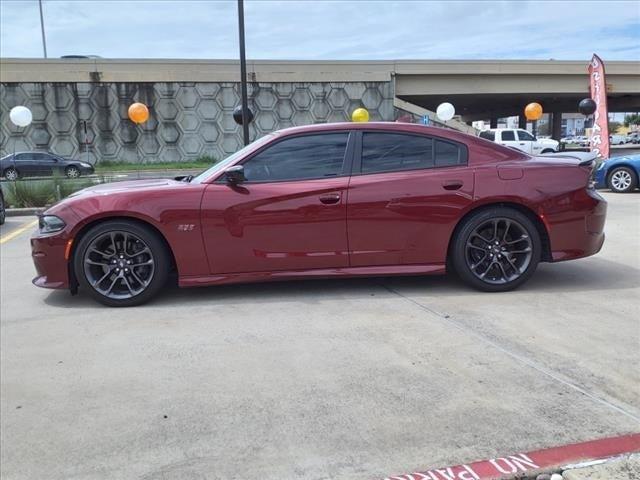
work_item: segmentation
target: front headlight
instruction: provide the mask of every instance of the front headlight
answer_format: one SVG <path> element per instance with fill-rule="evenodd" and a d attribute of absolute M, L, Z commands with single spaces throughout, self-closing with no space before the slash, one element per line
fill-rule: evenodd
<path fill-rule="evenodd" d="M 64 221 L 58 217 L 53 215 L 45 215 L 39 217 L 39 227 L 40 233 L 52 233 L 60 231 L 64 229 L 66 225 Z"/>

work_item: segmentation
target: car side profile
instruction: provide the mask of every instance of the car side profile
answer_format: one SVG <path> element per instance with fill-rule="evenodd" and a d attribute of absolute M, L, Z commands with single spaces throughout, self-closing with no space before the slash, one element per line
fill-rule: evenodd
<path fill-rule="evenodd" d="M 504 291 L 518 287 L 530 278 L 539 262 L 554 262 L 594 255 L 603 245 L 606 203 L 590 185 L 592 162 L 562 156 L 539 158 L 457 131 L 412 124 L 371 122 L 364 124 L 344 123 L 296 127 L 266 135 L 194 178 L 146 180 L 98 185 L 80 191 L 45 211 L 31 240 L 37 286 L 85 291 L 107 306 L 126 306 L 144 303 L 160 291 L 174 272 L 180 287 L 290 279 L 357 276 L 441 274 L 453 269 L 468 285 L 486 291 Z"/>
<path fill-rule="evenodd" d="M 526 153 L 535 155 L 540 154 L 555 153 L 559 148 L 560 142 L 549 138 L 537 137 L 525 130 L 521 129 L 496 128 L 482 131 L 478 136 L 502 145 L 518 149 Z"/>
<path fill-rule="evenodd" d="M 5 156 L 0 161 L 0 171 L 7 180 L 16 180 L 23 177 L 36 176 L 42 176 L 63 175 L 69 178 L 77 178 L 83 175 L 89 175 L 94 173 L 94 168 L 90 163 L 72 159 L 67 159 L 48 152 L 19 152 Z"/>
<path fill-rule="evenodd" d="M 628 193 L 632 192 L 640 186 L 639 180 L 640 176 L 640 154 L 631 155 L 611 158 L 604 160 L 598 167 L 595 173 L 596 186 L 599 188 L 608 188 L 617 193 Z"/>

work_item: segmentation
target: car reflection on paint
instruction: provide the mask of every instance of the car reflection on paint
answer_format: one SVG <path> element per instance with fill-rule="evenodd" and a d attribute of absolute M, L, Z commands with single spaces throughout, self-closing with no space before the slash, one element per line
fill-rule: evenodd
<path fill-rule="evenodd" d="M 273 280 L 353 276 L 441 274 L 453 269 L 468 286 L 491 292 L 511 290 L 527 282 L 540 262 L 556 262 L 596 254 L 603 244 L 606 203 L 590 185 L 593 162 L 569 156 L 537 157 L 453 130 L 402 123 L 339 123 L 290 128 L 265 136 L 197 176 L 173 180 L 145 180 L 92 186 L 69 197 L 41 214 L 39 229 L 31 239 L 33 260 L 38 274 L 33 282 L 40 287 L 82 290 L 108 306 L 138 305 L 158 295 L 173 271 L 181 287 Z"/>

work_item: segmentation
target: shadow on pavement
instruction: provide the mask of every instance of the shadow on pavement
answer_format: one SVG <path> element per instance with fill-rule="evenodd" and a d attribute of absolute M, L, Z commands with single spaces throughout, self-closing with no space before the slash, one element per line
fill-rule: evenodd
<path fill-rule="evenodd" d="M 336 298 L 357 299 L 394 295 L 387 288 L 399 289 L 406 294 L 418 293 L 444 297 L 478 295 L 492 295 L 475 291 L 464 285 L 452 275 L 364 278 L 294 281 L 229 285 L 181 289 L 169 286 L 156 300 L 147 305 L 156 307 L 176 305 L 185 306 L 220 302 L 239 301 L 253 303 L 294 301 L 304 303 Z M 638 269 L 602 258 L 596 258 L 553 264 L 541 264 L 532 279 L 517 291 L 529 293 L 547 293 L 616 290 L 620 291 L 640 287 L 640 273 Z M 67 291 L 52 291 L 44 301 L 52 307 L 71 308 L 103 308 L 83 292 L 73 298 Z"/>

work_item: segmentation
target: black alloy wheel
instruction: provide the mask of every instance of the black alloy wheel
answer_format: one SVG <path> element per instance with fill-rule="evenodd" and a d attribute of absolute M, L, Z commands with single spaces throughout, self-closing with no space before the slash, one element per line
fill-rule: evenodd
<path fill-rule="evenodd" d="M 74 270 L 80 286 L 101 303 L 110 306 L 132 306 L 141 304 L 151 299 L 166 284 L 170 265 L 168 252 L 163 242 L 154 231 L 144 225 L 125 220 L 116 220 L 99 224 L 82 237 L 75 251 L 74 260 Z"/>
<path fill-rule="evenodd" d="M 457 232 L 452 251 L 452 261 L 456 271 L 463 281 L 478 289 L 486 291 L 507 291 L 517 287 L 529 279 L 534 272 L 541 258 L 541 245 L 540 236 L 534 224 L 525 214 L 507 207 L 495 207 L 481 211 L 467 219 Z"/>

